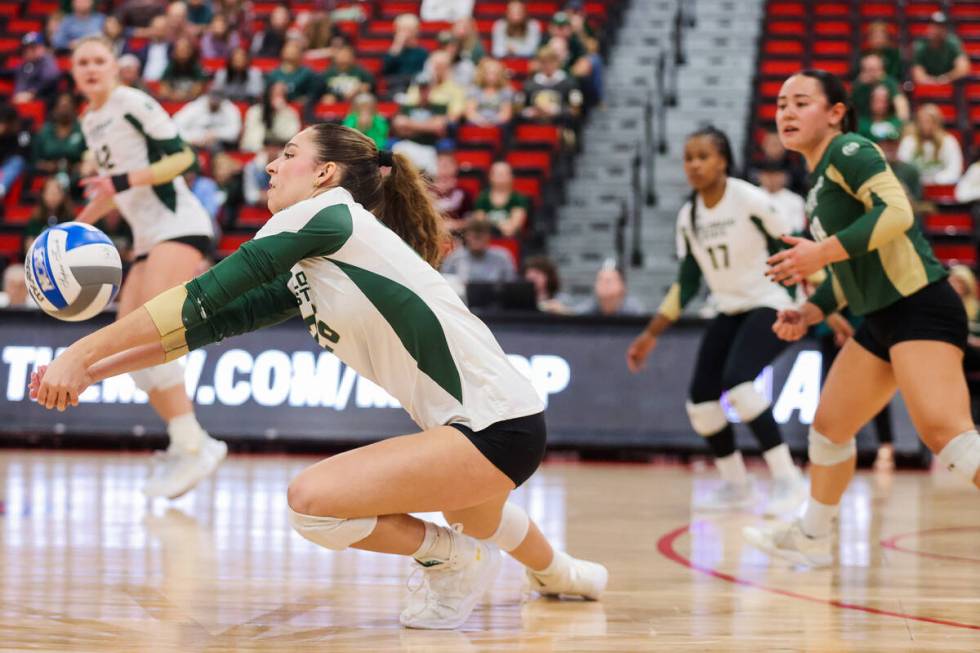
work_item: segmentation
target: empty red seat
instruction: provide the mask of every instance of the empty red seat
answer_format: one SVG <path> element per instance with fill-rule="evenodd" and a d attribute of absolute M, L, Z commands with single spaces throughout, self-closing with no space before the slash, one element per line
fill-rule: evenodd
<path fill-rule="evenodd" d="M 363 38 L 358 41 L 357 48 L 359 54 L 368 55 L 385 55 L 391 46 L 391 39 Z"/>
<path fill-rule="evenodd" d="M 968 3 L 954 2 L 949 10 L 950 16 L 957 21 L 970 20 L 980 20 L 980 4 L 974 3 Z"/>
<path fill-rule="evenodd" d="M 860 13 L 863 17 L 872 19 L 891 18 L 896 15 L 896 2 L 859 2 Z"/>
<path fill-rule="evenodd" d="M 10 18 L 18 16 L 20 12 L 20 5 L 16 2 L 5 3 L 0 3 L 0 16 Z"/>
<path fill-rule="evenodd" d="M 816 35 L 828 36 L 832 35 L 837 36 L 849 36 L 853 29 L 852 25 L 849 21 L 827 20 L 822 21 L 817 21 L 814 25 L 814 31 Z"/>
<path fill-rule="evenodd" d="M 16 38 L 8 37 L 0 37 L 0 53 L 18 52 L 21 47 L 21 40 Z"/>
<path fill-rule="evenodd" d="M 231 158 L 238 162 L 241 165 L 245 165 L 255 157 L 256 153 L 252 152 L 236 151 L 229 151 L 225 153 Z"/>
<path fill-rule="evenodd" d="M 55 13 L 59 8 L 59 2 L 56 0 L 30 0 L 27 5 L 27 15 L 42 17 Z"/>
<path fill-rule="evenodd" d="M 813 68 L 822 69 L 839 76 L 844 76 L 850 71 L 850 62 L 846 59 L 820 59 L 814 59 L 812 62 Z"/>
<path fill-rule="evenodd" d="M 500 18 L 505 16 L 507 3 L 502 1 L 481 1 L 475 3 L 474 10 L 474 15 L 478 18 L 482 17 L 487 18 Z"/>
<path fill-rule="evenodd" d="M 513 183 L 514 190 L 530 198 L 534 201 L 535 206 L 539 206 L 541 202 L 541 180 L 536 177 L 515 177 Z"/>
<path fill-rule="evenodd" d="M 417 0 L 387 0 L 381 3 L 380 11 L 382 16 L 391 19 L 405 13 L 418 15 L 421 3 Z"/>
<path fill-rule="evenodd" d="M 187 103 L 183 101 L 160 100 L 160 105 L 172 116 L 178 112 L 183 106 Z"/>
<path fill-rule="evenodd" d="M 38 19 L 20 18 L 13 18 L 7 21 L 7 27 L 6 32 L 14 34 L 25 34 L 31 32 L 41 32 L 43 28 L 42 20 Z"/>
<path fill-rule="evenodd" d="M 953 84 L 917 84 L 913 91 L 913 97 L 917 99 L 922 99 L 926 98 L 935 99 L 953 99 L 954 89 Z"/>
<path fill-rule="evenodd" d="M 476 150 L 460 150 L 456 152 L 455 157 L 461 170 L 471 170 L 475 169 L 486 172 L 493 162 L 493 154 L 486 150 L 478 149 Z"/>
<path fill-rule="evenodd" d="M 11 260 L 14 259 L 19 260 L 21 252 L 21 235 L 12 233 L 0 233 L 0 258 Z"/>
<path fill-rule="evenodd" d="M 804 36 L 808 30 L 806 24 L 801 20 L 775 20 L 769 22 L 765 29 L 770 35 L 791 36 Z"/>
<path fill-rule="evenodd" d="M 519 170 L 541 175 L 546 176 L 550 174 L 552 162 L 552 157 L 549 152 L 532 150 L 526 151 L 517 150 L 508 153 L 506 157 L 507 161 L 515 171 Z"/>
<path fill-rule="evenodd" d="M 344 119 L 350 112 L 350 102 L 335 102 L 330 104 L 321 102 L 315 106 L 314 113 L 317 119 L 327 121 L 339 121 Z"/>
<path fill-rule="evenodd" d="M 912 18 L 928 19 L 934 12 L 941 11 L 942 7 L 940 2 L 909 2 L 904 8 L 904 12 L 907 17 Z"/>
<path fill-rule="evenodd" d="M 468 124 L 460 127 L 457 134 L 457 139 L 460 145 L 475 146 L 488 146 L 495 149 L 499 147 L 501 143 L 501 132 L 499 127 L 491 126 L 481 126 Z"/>
<path fill-rule="evenodd" d="M 850 15 L 850 5 L 844 2 L 816 2 L 814 5 L 814 13 L 818 16 L 826 16 L 845 17 Z"/>
<path fill-rule="evenodd" d="M 971 267 L 975 267 L 977 262 L 977 252 L 976 245 L 971 242 L 969 243 L 933 243 L 933 250 L 938 259 L 945 265 L 965 264 Z"/>
<path fill-rule="evenodd" d="M 759 85 L 759 93 L 763 98 L 770 99 L 777 98 L 782 86 L 784 80 L 770 80 L 768 81 L 762 81 Z"/>
<path fill-rule="evenodd" d="M 244 243 L 252 239 L 253 234 L 225 234 L 220 241 L 217 250 L 218 256 L 223 258 L 233 253 Z"/>
<path fill-rule="evenodd" d="M 764 75 L 773 76 L 787 76 L 795 73 L 803 67 L 799 60 L 781 60 L 764 60 L 760 66 L 760 73 Z"/>
<path fill-rule="evenodd" d="M 770 16 L 784 16 L 803 17 L 806 12 L 805 4 L 799 1 L 785 0 L 772 0 L 767 5 L 767 14 Z"/>
<path fill-rule="evenodd" d="M 39 129 L 44 122 L 46 113 L 45 105 L 42 100 L 33 100 L 31 101 L 14 104 L 14 106 L 20 116 L 25 119 L 30 119 L 34 124 L 35 129 Z"/>
<path fill-rule="evenodd" d="M 554 125 L 522 124 L 517 126 L 515 133 L 515 142 L 517 146 L 526 145 L 544 145 L 556 150 L 560 143 L 560 133 L 558 127 Z"/>
<path fill-rule="evenodd" d="M 33 208 L 29 206 L 17 204 L 9 207 L 5 207 L 4 221 L 8 224 L 15 225 L 25 224 L 30 218 Z"/>
<path fill-rule="evenodd" d="M 490 244 L 504 249 L 509 253 L 516 268 L 520 266 L 520 244 L 518 240 L 514 238 L 493 238 Z"/>
<path fill-rule="evenodd" d="M 955 185 L 947 185 L 927 185 L 923 187 L 923 194 L 925 199 L 940 202 L 950 202 L 954 200 L 954 193 Z"/>
<path fill-rule="evenodd" d="M 471 199 L 475 199 L 480 193 L 483 190 L 484 184 L 481 178 L 477 176 L 460 176 L 457 181 L 457 185 L 467 193 Z"/>
<path fill-rule="evenodd" d="M 771 102 L 767 102 L 759 105 L 758 112 L 758 119 L 769 122 L 774 121 L 777 109 L 776 103 Z"/>
<path fill-rule="evenodd" d="M 508 71 L 514 76 L 521 78 L 525 77 L 528 74 L 530 62 L 527 58 L 505 58 L 503 62 Z"/>
<path fill-rule="evenodd" d="M 252 60 L 252 65 L 264 73 L 267 73 L 275 69 L 280 65 L 280 60 L 277 58 L 267 57 L 259 57 Z"/>
<path fill-rule="evenodd" d="M 837 55 L 846 57 L 851 55 L 852 45 L 850 41 L 844 40 L 816 40 L 813 45 L 812 52 L 816 55 Z"/>
<path fill-rule="evenodd" d="M 270 210 L 263 206 L 244 206 L 240 209 L 236 224 L 236 226 L 240 227 L 257 229 L 262 227 L 268 221 L 271 216 Z"/>
<path fill-rule="evenodd" d="M 765 54 L 770 55 L 781 55 L 785 54 L 798 55 L 802 55 L 803 51 L 803 43 L 798 40 L 775 40 L 771 39 L 767 40 L 763 48 Z"/>
<path fill-rule="evenodd" d="M 974 224 L 972 215 L 967 212 L 959 212 L 957 213 L 934 213 L 926 216 L 924 222 L 925 230 L 930 233 L 934 234 L 955 235 L 965 235 L 974 233 Z"/>
<path fill-rule="evenodd" d="M 980 23 L 975 22 L 971 23 L 964 22 L 956 26 L 956 35 L 967 40 L 980 38 Z"/>

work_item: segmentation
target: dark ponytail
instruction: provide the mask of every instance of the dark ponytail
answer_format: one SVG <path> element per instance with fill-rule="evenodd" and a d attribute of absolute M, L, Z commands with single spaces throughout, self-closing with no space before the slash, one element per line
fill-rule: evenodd
<path fill-rule="evenodd" d="M 711 125 L 707 125 L 689 134 L 686 139 L 688 141 L 694 138 L 703 137 L 709 137 L 720 156 L 725 159 L 726 165 L 725 172 L 726 176 L 730 176 L 734 167 L 734 157 L 730 141 L 725 132 Z M 692 232 L 691 237 L 693 238 L 696 232 L 696 202 L 698 193 L 695 189 L 691 194 L 689 200 L 691 204 L 691 224 Z"/>
<path fill-rule="evenodd" d="M 443 219 L 433 203 L 425 181 L 415 166 L 402 154 L 379 151 L 374 141 L 357 130 L 335 124 L 322 123 L 311 126 L 318 159 L 322 162 L 335 162 L 342 170 L 340 185 L 350 192 L 355 201 L 361 204 L 394 232 L 434 268 L 438 265 L 445 250 L 443 246 L 447 236 Z M 382 176 L 380 169 L 381 165 L 390 166 L 388 176 Z"/>
<path fill-rule="evenodd" d="M 797 75 L 815 79 L 820 85 L 830 107 L 838 103 L 844 104 L 846 111 L 840 124 L 841 132 L 846 133 L 854 131 L 857 126 L 857 118 L 855 110 L 849 99 L 848 91 L 841 79 L 828 71 L 820 69 L 803 69 Z"/>

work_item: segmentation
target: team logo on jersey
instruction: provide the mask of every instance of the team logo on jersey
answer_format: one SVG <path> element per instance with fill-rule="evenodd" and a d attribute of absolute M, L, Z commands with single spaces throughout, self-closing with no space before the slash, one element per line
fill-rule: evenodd
<path fill-rule="evenodd" d="M 857 152 L 860 146 L 859 143 L 852 142 L 844 145 L 841 150 L 844 156 L 851 156 Z"/>
<path fill-rule="evenodd" d="M 811 216 L 815 210 L 817 202 L 817 196 L 821 190 L 824 182 L 824 178 L 822 174 L 808 194 L 805 205 L 805 211 L 808 216 Z"/>

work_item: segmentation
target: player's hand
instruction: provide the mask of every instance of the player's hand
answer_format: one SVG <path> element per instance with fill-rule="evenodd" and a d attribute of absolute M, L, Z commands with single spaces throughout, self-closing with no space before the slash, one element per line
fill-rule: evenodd
<path fill-rule="evenodd" d="M 116 192 L 111 179 L 109 176 L 92 176 L 80 180 L 78 184 L 84 188 L 84 197 L 92 201 L 102 198 L 115 196 Z"/>
<path fill-rule="evenodd" d="M 38 384 L 36 394 L 37 403 L 45 408 L 63 411 L 69 406 L 78 406 L 78 396 L 93 382 L 81 357 L 69 348 L 54 360 L 37 378 Z"/>
<path fill-rule="evenodd" d="M 833 313 L 827 316 L 825 320 L 827 325 L 832 331 L 834 335 L 835 344 L 840 348 L 854 335 L 854 329 L 848 320 L 839 313 Z"/>
<path fill-rule="evenodd" d="M 769 268 L 765 274 L 773 281 L 789 287 L 801 283 L 803 280 L 829 264 L 824 249 L 820 244 L 808 239 L 785 235 L 780 239 L 791 247 L 775 254 L 768 259 Z"/>
<path fill-rule="evenodd" d="M 627 366 L 632 373 L 636 373 L 644 368 L 646 359 L 656 346 L 657 342 L 657 338 L 645 331 L 636 337 L 627 350 L 626 357 Z"/>
<path fill-rule="evenodd" d="M 29 395 L 32 400 L 37 400 L 38 392 L 46 370 L 48 366 L 46 365 L 41 365 L 31 374 L 31 378 L 28 387 L 29 391 Z"/>
<path fill-rule="evenodd" d="M 774 332 L 780 339 L 788 341 L 795 341 L 800 339 L 807 333 L 807 328 L 802 311 L 795 309 L 786 309 L 778 312 L 777 321 L 774 323 L 772 328 Z"/>

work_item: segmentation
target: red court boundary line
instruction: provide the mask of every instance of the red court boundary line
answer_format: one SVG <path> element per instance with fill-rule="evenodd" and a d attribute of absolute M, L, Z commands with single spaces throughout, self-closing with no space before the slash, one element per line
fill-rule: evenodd
<path fill-rule="evenodd" d="M 677 539 L 689 531 L 691 524 L 686 524 L 665 534 L 658 540 L 657 547 L 660 553 L 671 561 L 691 569 L 733 584 L 750 587 L 778 595 L 820 604 L 829 605 L 836 608 L 861 612 L 869 614 L 907 619 L 926 623 L 980 631 L 980 625 L 970 624 L 948 620 L 878 609 L 863 605 L 850 603 L 832 599 L 825 599 L 795 592 L 767 586 L 757 582 L 725 573 L 713 568 L 697 564 L 681 554 L 674 547 Z"/>
<path fill-rule="evenodd" d="M 885 548 L 922 557 L 980 564 L 980 558 L 975 558 L 934 553 L 908 548 L 897 544 L 901 540 L 910 537 L 931 534 L 958 532 L 980 532 L 980 526 L 966 526 L 962 527 L 951 527 L 914 531 L 900 534 L 881 540 L 880 545 Z"/>

